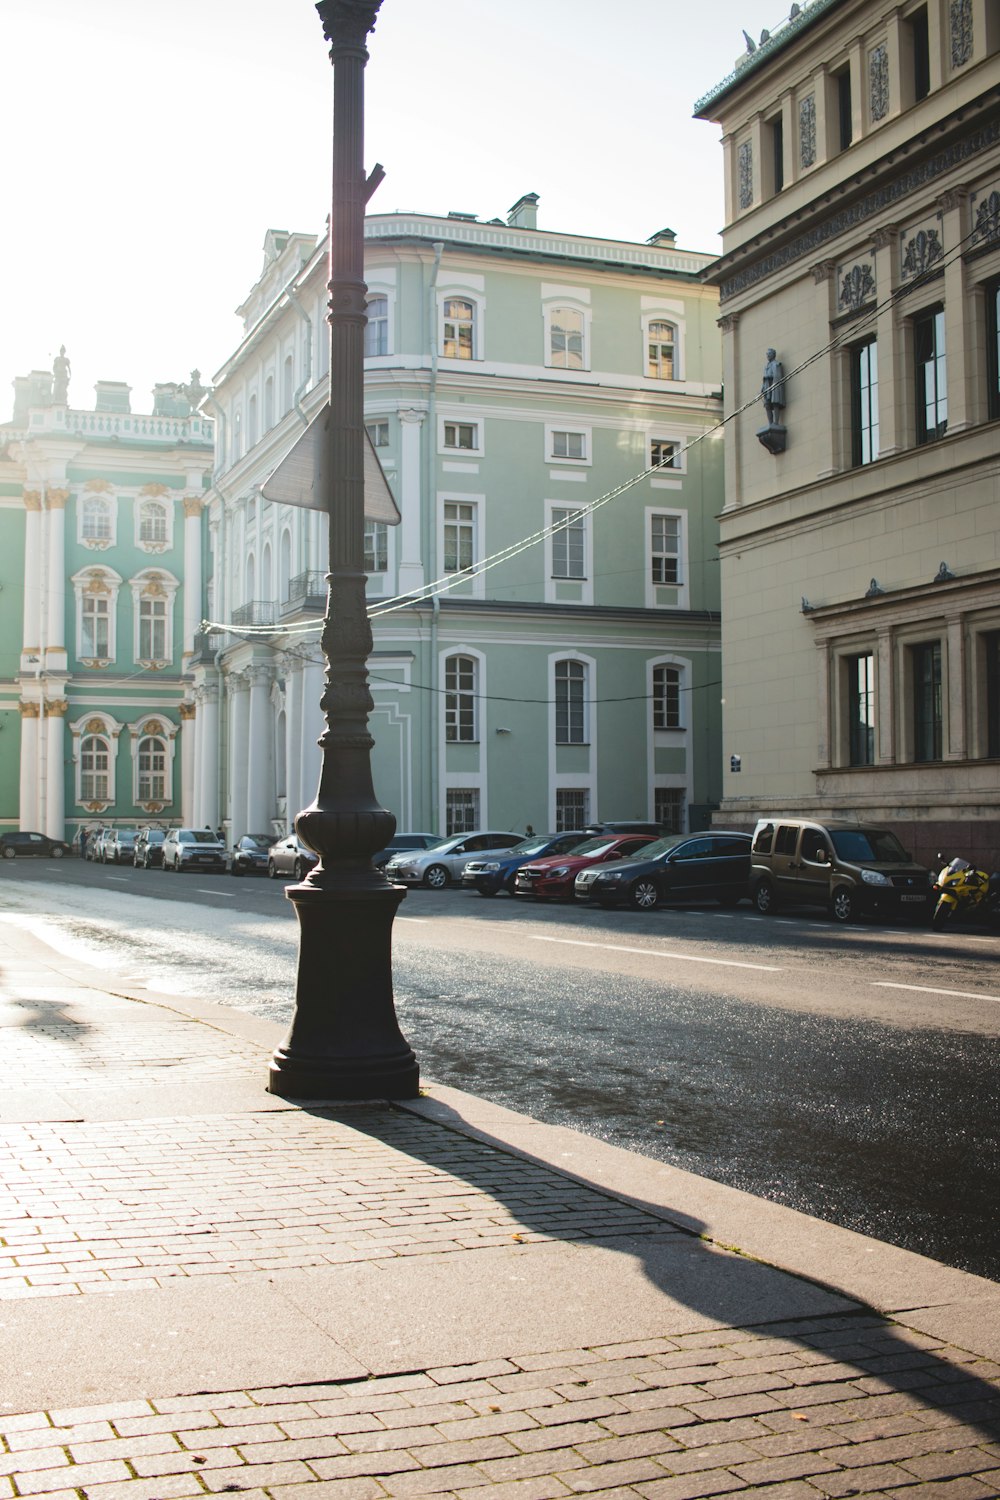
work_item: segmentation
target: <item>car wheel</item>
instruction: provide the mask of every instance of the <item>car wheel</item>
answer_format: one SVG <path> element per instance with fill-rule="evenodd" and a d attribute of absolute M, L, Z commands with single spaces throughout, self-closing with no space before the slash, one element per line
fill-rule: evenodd
<path fill-rule="evenodd" d="M 59 859 L 63 857 L 64 852 L 63 847 L 57 846 L 52 849 L 51 854 L 53 858 Z"/>
<path fill-rule="evenodd" d="M 16 858 L 16 850 L 12 847 L 8 846 L 3 849 L 3 857 L 10 860 Z"/>
<path fill-rule="evenodd" d="M 433 864 L 426 872 L 423 879 L 423 884 L 431 889 L 440 890 L 446 887 L 450 882 L 450 876 L 446 867 L 440 864 Z"/>
<path fill-rule="evenodd" d="M 629 899 L 632 906 L 640 910 L 652 910 L 658 905 L 660 897 L 658 889 L 654 881 L 640 878 L 633 882 L 629 891 Z"/>
<path fill-rule="evenodd" d="M 298 858 L 294 862 L 293 872 L 294 880 L 300 884 L 305 878 L 305 868 L 302 860 Z"/>
<path fill-rule="evenodd" d="M 277 870 L 273 859 L 268 860 L 267 872 L 268 878 L 272 879 L 272 880 L 277 878 Z"/>
<path fill-rule="evenodd" d="M 848 887 L 839 887 L 834 892 L 831 902 L 830 911 L 834 920 L 840 923 L 847 923 L 853 920 L 856 914 L 856 904 L 853 892 Z"/>
<path fill-rule="evenodd" d="M 776 901 L 773 887 L 769 880 L 761 880 L 755 888 L 753 894 L 753 903 L 758 913 L 762 915 L 772 915 L 776 907 Z"/>

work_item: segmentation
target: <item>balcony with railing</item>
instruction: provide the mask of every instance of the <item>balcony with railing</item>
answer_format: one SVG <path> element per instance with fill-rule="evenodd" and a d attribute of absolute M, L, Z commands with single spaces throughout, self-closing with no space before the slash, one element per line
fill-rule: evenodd
<path fill-rule="evenodd" d="M 298 612 L 323 613 L 326 607 L 327 595 L 326 573 L 318 570 L 307 570 L 289 581 L 286 596 L 281 603 L 280 612 L 283 617 Z"/>
<path fill-rule="evenodd" d="M 251 601 L 240 606 L 232 611 L 231 621 L 233 628 L 238 628 L 251 626 L 262 627 L 273 626 L 276 621 L 277 610 L 274 601 Z"/>

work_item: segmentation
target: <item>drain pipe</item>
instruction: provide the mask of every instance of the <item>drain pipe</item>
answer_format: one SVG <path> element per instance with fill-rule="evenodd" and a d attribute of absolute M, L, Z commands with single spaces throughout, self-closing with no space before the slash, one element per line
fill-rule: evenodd
<path fill-rule="evenodd" d="M 427 502 L 424 508 L 424 536 L 423 555 L 428 561 L 428 576 L 432 580 L 438 576 L 436 506 L 434 502 L 436 465 L 436 404 L 439 352 L 438 325 L 436 298 L 437 281 L 444 248 L 443 242 L 434 242 L 434 258 L 428 291 L 427 312 L 429 323 L 431 357 L 428 399 L 428 434 L 426 444 L 426 472 Z M 438 694 L 430 694 L 430 707 L 431 827 L 443 837 L 445 833 L 441 821 L 440 789 L 441 779 L 439 762 L 440 744 Z M 430 667 L 433 685 L 437 686 L 438 668 L 438 632 L 440 616 L 440 597 L 436 592 L 431 600 Z"/>

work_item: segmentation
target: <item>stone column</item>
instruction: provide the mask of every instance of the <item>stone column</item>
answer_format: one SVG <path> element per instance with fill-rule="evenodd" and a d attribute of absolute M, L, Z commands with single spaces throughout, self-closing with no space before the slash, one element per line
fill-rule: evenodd
<path fill-rule="evenodd" d="M 884 458 L 900 451 L 906 444 L 907 422 L 905 408 L 906 381 L 903 370 L 903 334 L 897 323 L 897 300 L 895 295 L 899 286 L 900 263 L 897 225 L 884 225 L 876 232 L 873 243 L 877 293 L 879 308 L 876 325 L 879 392 L 879 455 Z"/>
<path fill-rule="evenodd" d="M 220 822 L 219 793 L 219 689 L 216 683 L 202 685 L 198 690 L 198 717 L 200 724 L 197 746 L 200 757 L 199 776 L 200 798 L 196 813 L 195 825 L 202 827 L 209 826 L 214 830 Z"/>
<path fill-rule="evenodd" d="M 842 437 L 839 421 L 817 420 L 812 434 L 813 450 L 816 456 L 816 469 L 819 479 L 829 478 L 838 471 L 838 451 Z M 828 337 L 831 320 L 836 316 L 836 299 L 837 293 L 834 261 L 825 260 L 812 267 L 813 280 L 817 288 L 816 296 L 822 299 L 824 329 Z M 833 386 L 834 356 L 831 355 L 814 363 L 811 373 L 814 395 L 814 411 L 818 414 L 834 412 Z M 848 432 L 847 441 L 848 455 L 844 467 L 850 467 L 850 441 Z M 794 388 L 791 392 L 791 402 L 796 401 Z"/>
<path fill-rule="evenodd" d="M 946 258 L 944 274 L 944 303 L 948 412 L 948 433 L 954 433 L 972 426 L 976 420 L 976 332 L 970 326 L 969 307 L 964 290 L 965 268 L 962 256 L 953 253 L 961 241 L 967 192 L 954 188 L 942 195 L 937 204 L 941 214 L 941 236 Z"/>
<path fill-rule="evenodd" d="M 739 382 L 738 335 L 739 313 L 724 314 L 717 322 L 722 334 L 722 363 L 724 390 L 729 411 L 737 409 L 745 396 Z M 737 508 L 741 503 L 739 476 L 742 471 L 741 432 L 738 420 L 727 427 L 724 448 L 724 481 L 725 509 Z M 756 419 L 756 409 L 752 409 L 751 418 Z"/>
<path fill-rule="evenodd" d="M 962 616 L 956 613 L 948 615 L 946 621 L 946 722 L 947 726 L 943 754 L 945 760 L 964 760 L 967 755 L 967 726 L 965 714 L 966 641 Z"/>
<path fill-rule="evenodd" d="M 48 837 L 61 840 L 65 838 L 65 769 L 64 765 L 65 719 L 69 703 L 64 699 L 52 699 L 45 702 L 44 707 L 46 718 L 46 772 L 44 793 L 45 801 L 45 832 Z"/>
<path fill-rule="evenodd" d="M 65 601 L 66 579 L 65 538 L 65 508 L 68 497 L 68 490 L 51 487 L 46 492 L 45 500 L 47 515 L 48 566 L 46 650 L 46 668 L 65 669 Z"/>
<path fill-rule="evenodd" d="M 41 617 L 41 494 L 36 490 L 24 490 L 23 501 L 26 513 L 25 526 L 24 587 L 22 638 L 22 668 L 26 665 L 24 658 L 31 655 L 40 658 L 43 633 Z"/>
<path fill-rule="evenodd" d="M 876 712 L 878 735 L 876 762 L 880 765 L 890 765 L 895 764 L 896 756 L 894 700 L 895 696 L 894 643 L 891 627 L 886 625 L 878 627 L 876 662 Z"/>
<path fill-rule="evenodd" d="M 184 701 L 178 706 L 181 723 L 180 739 L 181 757 L 180 790 L 181 810 L 181 821 L 186 826 L 194 826 L 195 809 L 194 802 L 196 708 L 194 701 Z"/>
<path fill-rule="evenodd" d="M 303 805 L 302 776 L 302 712 L 303 690 L 303 661 L 297 654 L 289 653 L 285 661 L 285 721 L 286 743 L 285 761 L 286 767 L 286 822 L 289 829 L 293 828 L 295 816 Z"/>
<path fill-rule="evenodd" d="M 422 485 L 421 432 L 427 414 L 418 410 L 401 410 L 399 414 L 401 426 L 400 481 L 400 509 L 402 518 L 399 528 L 399 556 L 396 593 L 404 594 L 419 590 L 425 582 L 421 546 L 421 495 Z M 436 433 L 429 432 L 428 441 L 433 447 L 436 443 Z M 432 507 L 432 497 L 428 496 L 428 506 Z"/>
<path fill-rule="evenodd" d="M 270 828 L 275 808 L 274 767 L 273 762 L 274 720 L 270 699 L 270 690 L 273 674 L 271 664 L 263 662 L 252 662 L 245 671 L 250 684 L 249 709 L 247 792 L 247 832 L 264 832 Z"/>
<path fill-rule="evenodd" d="M 183 502 L 184 516 L 184 551 L 183 642 L 182 672 L 189 670 L 194 643 L 194 635 L 198 631 L 202 616 L 202 537 L 201 528 L 202 498 L 196 495 L 185 495 Z"/>
<path fill-rule="evenodd" d="M 38 703 L 21 701 L 19 705 L 21 720 L 19 813 L 20 828 L 29 830 L 38 829 L 41 822 L 38 803 L 39 707 Z"/>
<path fill-rule="evenodd" d="M 227 691 L 229 696 L 230 810 L 232 839 L 234 843 L 246 833 L 259 831 L 250 825 L 247 798 L 249 739 L 249 713 L 250 707 L 249 680 L 245 672 L 231 672 L 226 679 Z"/>

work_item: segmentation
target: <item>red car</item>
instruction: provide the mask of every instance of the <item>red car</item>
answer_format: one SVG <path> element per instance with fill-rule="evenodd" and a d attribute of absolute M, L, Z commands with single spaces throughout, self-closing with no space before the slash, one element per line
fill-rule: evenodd
<path fill-rule="evenodd" d="M 608 861 L 622 859 L 655 841 L 656 834 L 603 834 L 592 838 L 581 844 L 568 855 L 553 856 L 523 865 L 515 874 L 514 895 L 532 895 L 540 899 L 573 899 L 575 877 L 580 870 Z"/>

